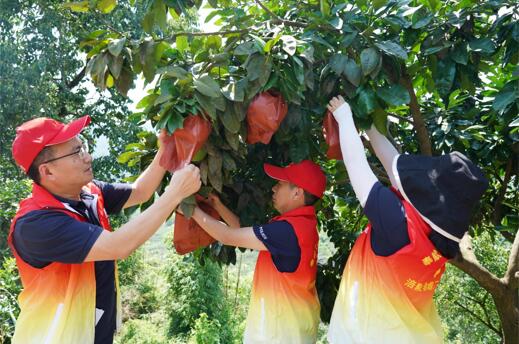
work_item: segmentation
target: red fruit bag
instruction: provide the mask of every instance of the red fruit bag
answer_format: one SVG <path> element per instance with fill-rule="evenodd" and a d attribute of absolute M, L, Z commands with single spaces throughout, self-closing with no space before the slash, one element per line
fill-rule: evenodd
<path fill-rule="evenodd" d="M 173 244 L 177 253 L 183 255 L 193 251 L 200 247 L 205 247 L 217 241 L 212 237 L 199 226 L 193 218 L 188 219 L 184 216 L 176 212 L 175 219 Z M 200 208 L 209 215 L 219 220 L 221 219 L 217 211 L 207 204 L 202 202 L 201 203 L 202 197 L 196 194 L 196 199 Z"/>
<path fill-rule="evenodd" d="M 323 133 L 327 146 L 328 144 L 327 156 L 329 159 L 333 159 L 342 160 L 342 154 L 340 146 L 340 140 L 338 124 L 330 111 L 327 111 L 323 121 Z"/>
<path fill-rule="evenodd" d="M 267 145 L 270 141 L 272 136 L 276 132 L 287 113 L 288 109 L 287 105 L 280 93 L 273 91 L 267 91 L 259 94 L 253 99 L 248 108 L 247 113 L 248 132 L 247 141 L 250 144 L 261 142 Z"/>
<path fill-rule="evenodd" d="M 192 115 L 185 118 L 183 124 L 183 128 L 176 129 L 173 134 L 165 137 L 162 143 L 165 147 L 164 152 L 160 160 L 160 165 L 171 172 L 173 172 L 181 168 L 190 163 L 193 157 L 207 141 L 211 131 L 211 123 L 198 115 Z"/>

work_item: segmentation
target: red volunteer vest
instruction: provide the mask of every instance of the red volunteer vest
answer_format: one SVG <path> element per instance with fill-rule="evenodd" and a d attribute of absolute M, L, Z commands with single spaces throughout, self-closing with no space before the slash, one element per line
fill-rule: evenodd
<path fill-rule="evenodd" d="M 408 232 L 410 243 L 389 257 L 376 256 L 371 247 L 371 225 L 357 238 L 345 268 L 329 326 L 328 338 L 331 344 L 347 343 L 442 343 L 442 330 L 439 318 L 433 302 L 433 294 L 445 269 L 446 260 L 435 248 L 428 238 L 431 228 L 423 220 L 417 211 L 408 202 L 401 198 L 406 213 Z"/>
<path fill-rule="evenodd" d="M 294 229 L 301 251 L 301 257 L 299 265 L 295 271 L 291 273 L 279 272 L 273 262 L 271 255 L 268 251 L 260 251 L 255 270 L 251 298 L 244 337 L 244 343 L 281 343 L 285 344 L 296 343 L 315 343 L 317 335 L 320 307 L 315 286 L 317 268 L 318 240 L 317 223 L 314 206 L 306 206 L 284 213 L 271 221 L 288 221 Z"/>
<path fill-rule="evenodd" d="M 41 186 L 33 184 L 32 196 L 20 202 L 20 207 L 12 222 L 8 238 L 9 245 L 15 257 L 23 288 L 19 296 L 20 313 L 16 325 L 13 343 L 94 343 L 96 286 L 94 262 L 86 262 L 79 264 L 67 264 L 54 262 L 42 268 L 35 268 L 25 262 L 18 254 L 13 244 L 13 232 L 18 219 L 31 211 L 46 209 L 60 211 L 79 221 L 87 221 L 84 217 L 67 207 Z M 83 188 L 96 197 L 97 212 L 100 223 L 105 230 L 112 231 L 104 206 L 101 190 L 92 182 Z M 117 265 L 115 272 L 117 294 L 117 327 L 121 324 L 120 304 L 117 271 Z"/>

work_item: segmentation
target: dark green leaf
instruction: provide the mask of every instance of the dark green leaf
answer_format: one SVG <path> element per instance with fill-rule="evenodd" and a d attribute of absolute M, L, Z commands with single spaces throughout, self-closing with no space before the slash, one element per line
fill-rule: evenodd
<path fill-rule="evenodd" d="M 266 59 L 264 55 L 258 54 L 254 54 L 249 58 L 246 66 L 247 72 L 247 78 L 251 81 L 253 81 L 257 79 L 267 71 L 265 70 L 266 64 Z"/>
<path fill-rule="evenodd" d="M 397 106 L 407 104 L 410 102 L 410 96 L 407 90 L 402 86 L 397 84 L 395 85 L 387 85 L 378 89 L 377 90 L 377 95 L 388 104 L 393 106 Z"/>
<path fill-rule="evenodd" d="M 372 113 L 373 123 L 378 131 L 384 135 L 387 135 L 387 113 L 382 109 L 378 108 Z"/>
<path fill-rule="evenodd" d="M 348 58 L 346 55 L 340 54 L 334 54 L 330 60 L 329 64 L 331 68 L 337 75 L 341 75 L 345 69 Z"/>
<path fill-rule="evenodd" d="M 361 113 L 364 114 L 371 114 L 378 106 L 378 102 L 377 102 L 375 93 L 370 89 L 362 89 L 359 94 L 357 104 Z"/>
<path fill-rule="evenodd" d="M 230 132 L 234 134 L 238 134 L 240 127 L 240 122 L 232 109 L 229 109 L 223 113 L 221 117 L 221 120 L 225 128 Z"/>
<path fill-rule="evenodd" d="M 349 82 L 355 86 L 359 86 L 362 77 L 362 73 L 361 68 L 357 65 L 353 59 L 348 59 L 348 60 L 345 65 L 344 71 L 343 72 Z"/>
<path fill-rule="evenodd" d="M 208 75 L 205 75 L 198 79 L 195 79 L 193 83 L 195 87 L 196 90 L 205 95 L 212 98 L 218 97 L 220 93 L 220 88 L 217 82 L 212 78 Z"/>
<path fill-rule="evenodd" d="M 497 112 L 502 111 L 506 109 L 509 105 L 515 102 L 518 102 L 519 96 L 519 92 L 516 90 L 510 90 L 506 91 L 501 91 L 495 98 L 493 103 L 493 107 Z"/>
<path fill-rule="evenodd" d="M 182 80 L 186 78 L 187 77 L 189 73 L 184 69 L 178 66 L 170 65 L 168 66 L 159 68 L 157 71 L 158 74 L 162 74 L 165 76 L 177 78 Z"/>
<path fill-rule="evenodd" d="M 234 55 L 251 55 L 259 51 L 256 44 L 254 42 L 250 41 L 238 45 L 234 51 Z"/>
<path fill-rule="evenodd" d="M 481 39 L 476 39 L 469 42 L 469 46 L 471 50 L 482 53 L 483 54 L 492 54 L 495 50 L 496 48 L 494 44 L 490 38 L 479 38 Z"/>
<path fill-rule="evenodd" d="M 358 32 L 356 31 L 352 31 L 354 32 L 347 33 L 345 34 L 343 39 L 342 42 L 342 46 L 345 48 L 350 46 L 357 36 Z"/>
<path fill-rule="evenodd" d="M 195 97 L 198 103 L 205 112 L 214 120 L 218 117 L 217 116 L 215 105 L 212 98 L 206 96 L 199 92 L 194 92 Z"/>
<path fill-rule="evenodd" d="M 381 41 L 383 42 L 379 42 L 375 43 L 376 46 L 387 54 L 401 59 L 403 60 L 407 60 L 408 56 L 406 50 L 396 43 L 391 41 Z"/>
<path fill-rule="evenodd" d="M 225 86 L 222 90 L 223 95 L 228 99 L 232 101 L 242 102 L 244 99 L 244 89 L 236 82 L 231 82 Z"/>
<path fill-rule="evenodd" d="M 361 60 L 361 63 L 362 71 L 365 76 L 369 74 L 376 68 L 379 63 L 380 57 L 376 49 L 372 48 L 367 48 L 362 51 L 360 56 Z"/>
<path fill-rule="evenodd" d="M 468 61 L 468 46 L 466 42 L 463 42 L 459 44 L 452 50 L 450 56 L 455 62 L 459 64 L 466 65 Z"/>
<path fill-rule="evenodd" d="M 167 122 L 167 128 L 170 133 L 173 133 L 176 129 L 181 128 L 183 127 L 183 123 L 184 119 L 181 115 L 175 112 L 176 113 L 172 113 Z"/>

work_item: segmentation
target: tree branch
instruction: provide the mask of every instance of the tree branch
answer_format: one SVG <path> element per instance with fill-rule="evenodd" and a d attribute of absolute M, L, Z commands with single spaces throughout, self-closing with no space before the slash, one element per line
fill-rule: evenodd
<path fill-rule="evenodd" d="M 519 288 L 519 231 L 517 231 L 514 242 L 513 242 L 508 262 L 508 267 L 504 277 L 503 281 L 509 288 L 514 289 Z"/>
<path fill-rule="evenodd" d="M 271 22 L 275 24 L 282 24 L 288 26 L 302 28 L 306 28 L 310 26 L 312 24 L 308 23 L 304 23 L 295 21 L 286 20 L 280 17 L 273 12 L 267 7 L 259 0 L 255 0 L 256 3 L 266 12 L 273 18 Z M 330 26 L 326 26 L 318 25 L 317 28 L 321 30 L 330 31 L 334 31 L 341 32 L 341 31 Z"/>
<path fill-rule="evenodd" d="M 204 36 L 219 35 L 240 34 L 244 34 L 249 32 L 249 30 L 247 29 L 242 29 L 240 30 L 225 30 L 221 31 L 203 32 L 179 32 L 175 33 L 170 37 L 166 39 L 164 40 L 166 41 L 173 41 L 179 36 Z"/>
<path fill-rule="evenodd" d="M 503 282 L 480 264 L 472 249 L 471 237 L 467 232 L 460 243 L 460 249 L 461 253 L 455 258 L 450 260 L 449 262 L 471 276 L 485 289 L 494 295 L 500 292 L 500 287 L 503 287 Z"/>
<path fill-rule="evenodd" d="M 492 324 L 488 323 L 474 312 L 467 307 L 463 305 L 458 301 L 456 299 L 455 304 L 464 310 L 478 320 L 483 324 L 496 333 L 501 339 L 502 337 L 502 333 L 495 328 Z"/>
<path fill-rule="evenodd" d="M 66 83 L 66 86 L 69 88 L 67 89 L 72 89 L 76 87 L 84 77 L 86 72 L 86 68 L 88 64 L 89 59 L 87 59 L 87 60 L 84 67 L 82 69 L 70 82 Z"/>
<path fill-rule="evenodd" d="M 410 96 L 411 100 L 409 105 L 410 109 L 413 119 L 413 125 L 416 131 L 420 149 L 421 154 L 431 156 L 432 154 L 432 149 L 428 131 L 424 121 L 422 115 L 416 94 L 409 75 L 405 66 L 402 66 L 402 74 L 400 78 L 399 83 L 406 88 Z"/>

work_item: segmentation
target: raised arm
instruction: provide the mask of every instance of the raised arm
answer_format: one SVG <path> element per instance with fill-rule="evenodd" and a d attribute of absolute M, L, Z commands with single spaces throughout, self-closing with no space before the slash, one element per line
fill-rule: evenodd
<path fill-rule="evenodd" d="M 265 246 L 255 235 L 252 227 L 235 228 L 231 228 L 225 224 L 213 218 L 198 207 L 196 207 L 193 213 L 192 217 L 207 233 L 220 242 L 224 244 L 234 246 L 259 250 L 268 250 Z"/>
<path fill-rule="evenodd" d="M 198 191 L 201 185 L 199 169 L 193 165 L 189 165 L 173 173 L 172 177 L 169 185 L 164 192 L 149 208 L 120 227 L 117 231 L 111 232 L 104 230 L 95 242 L 85 260 L 86 261 L 115 260 L 125 258 L 152 236 L 183 199 Z"/>
<path fill-rule="evenodd" d="M 384 167 L 393 187 L 397 188 L 397 186 L 394 175 L 392 171 L 392 164 L 395 157 L 399 155 L 398 151 L 396 149 L 390 141 L 376 129 L 374 125 L 366 132 L 369 138 L 376 155 L 381 162 Z"/>
<path fill-rule="evenodd" d="M 239 217 L 235 214 L 221 202 L 220 198 L 215 194 L 211 193 L 207 198 L 206 203 L 207 203 L 216 210 L 223 220 L 228 225 L 232 228 L 241 228 Z"/>
<path fill-rule="evenodd" d="M 154 158 L 151 163 L 139 176 L 132 185 L 132 191 L 127 201 L 122 208 L 126 208 L 143 203 L 149 200 L 160 184 L 166 172 L 166 170 L 159 163 L 161 157 L 164 149 L 164 145 L 160 144 L 159 148 Z M 162 143 L 162 141 L 166 135 L 164 128 L 159 135 L 159 143 Z"/>
<path fill-rule="evenodd" d="M 363 208 L 370 192 L 373 186 L 378 180 L 370 167 L 365 154 L 364 147 L 355 126 L 352 115 L 351 109 L 340 95 L 330 101 L 327 108 L 332 112 L 339 125 L 340 144 L 344 162 L 350 179 L 351 184 L 358 199 Z"/>

